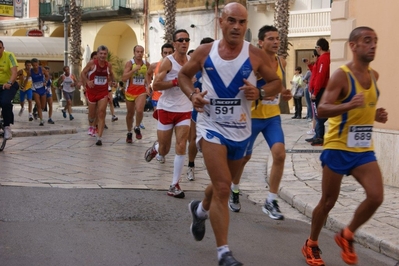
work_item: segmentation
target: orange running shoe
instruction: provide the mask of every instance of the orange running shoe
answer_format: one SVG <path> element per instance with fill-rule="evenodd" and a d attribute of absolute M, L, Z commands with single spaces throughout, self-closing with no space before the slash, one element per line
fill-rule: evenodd
<path fill-rule="evenodd" d="M 320 254 L 322 253 L 318 246 L 310 247 L 307 244 L 308 240 L 307 239 L 303 247 L 302 248 L 302 253 L 304 256 L 308 265 L 313 266 L 325 266 L 324 261 L 321 259 Z"/>
<path fill-rule="evenodd" d="M 335 235 L 335 240 L 338 246 L 342 249 L 341 256 L 344 262 L 351 265 L 357 264 L 358 260 L 357 254 L 355 253 L 353 245 L 353 240 L 348 240 L 343 237 L 343 230 Z"/>

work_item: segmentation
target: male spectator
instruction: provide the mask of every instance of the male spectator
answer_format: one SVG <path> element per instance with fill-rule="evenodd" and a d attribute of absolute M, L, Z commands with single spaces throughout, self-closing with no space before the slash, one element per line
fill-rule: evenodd
<path fill-rule="evenodd" d="M 17 70 L 18 64 L 16 59 L 13 53 L 4 50 L 4 43 L 0 40 L 0 98 L 0 104 L 3 121 L 5 127 L 4 134 L 4 139 L 12 139 L 12 134 L 11 129 L 9 125 L 14 123 L 14 118 L 12 101 L 14 98 L 19 86 L 17 82 Z"/>
<path fill-rule="evenodd" d="M 315 72 L 312 71 L 312 78 L 309 86 L 311 93 L 311 100 L 315 103 L 315 107 L 317 108 L 328 82 L 330 74 L 330 58 L 329 45 L 328 41 L 324 38 L 320 38 L 317 42 L 315 48 L 319 56 L 314 66 Z M 311 142 L 311 146 L 322 146 L 324 138 L 325 130 L 325 122 L 328 120 L 325 118 L 321 118 L 315 113 L 316 117 L 316 121 L 315 134 Z"/>
<path fill-rule="evenodd" d="M 26 60 L 24 65 L 24 69 L 19 70 L 17 74 L 20 87 L 20 102 L 21 108 L 18 115 L 21 116 L 24 110 L 25 98 L 27 99 L 28 103 L 29 121 L 33 121 L 32 108 L 32 99 L 33 95 L 32 90 L 32 80 L 30 76 L 28 78 L 28 73 L 32 67 L 31 62 L 30 60 Z"/>
<path fill-rule="evenodd" d="M 92 125 L 97 117 L 98 129 L 96 146 L 102 146 L 102 134 L 104 129 L 105 123 L 106 108 L 108 103 L 108 84 L 115 79 L 112 69 L 112 65 L 106 61 L 108 54 L 108 48 L 102 44 L 97 50 L 97 59 L 90 60 L 81 73 L 81 78 L 83 85 L 87 87 L 86 95 L 89 103 L 89 123 Z"/>
<path fill-rule="evenodd" d="M 153 89 L 156 91 L 162 90 L 162 97 L 159 99 L 157 111 L 153 114 L 158 121 L 157 131 L 158 141 L 154 142 L 153 146 L 145 152 L 146 161 L 151 161 L 156 155 L 156 160 L 161 163 L 165 162 L 165 156 L 169 153 L 172 141 L 173 130 L 175 130 L 175 154 L 173 175 L 172 182 L 168 191 L 167 195 L 179 198 L 184 198 L 185 194 L 180 187 L 179 182 L 183 169 L 185 160 L 186 148 L 190 126 L 192 105 L 190 101 L 180 89 L 177 77 L 182 66 L 188 62 L 189 58 L 186 54 L 189 46 L 190 40 L 188 32 L 182 28 L 173 33 L 173 44 L 175 48 L 174 53 L 165 57 L 162 61 L 159 71 L 154 80 Z"/>
<path fill-rule="evenodd" d="M 146 102 L 146 96 L 150 94 L 149 82 L 147 78 L 147 72 L 150 64 L 143 59 L 144 49 L 140 44 L 133 47 L 134 57 L 127 62 L 126 62 L 122 79 L 126 84 L 125 96 L 127 112 L 126 117 L 126 123 L 128 131 L 126 141 L 128 143 L 132 143 L 132 131 L 134 119 L 134 115 L 136 115 L 134 131 L 137 139 L 142 139 L 142 136 L 140 128 L 140 124 L 143 118 L 144 107 Z"/>
<path fill-rule="evenodd" d="M 61 86 L 62 91 L 64 99 L 66 100 L 66 106 L 61 110 L 64 118 L 66 118 L 66 112 L 68 111 L 70 121 L 71 120 L 75 119 L 72 115 L 72 102 L 74 94 L 75 88 L 76 87 L 78 82 L 74 74 L 70 73 L 70 69 L 69 66 L 64 66 L 63 69 L 64 73 L 60 77 L 58 81 L 58 85 Z"/>
<path fill-rule="evenodd" d="M 326 265 L 320 256 L 321 252 L 318 245 L 318 237 L 329 213 L 338 198 L 342 179 L 344 175 L 352 175 L 361 185 L 365 191 L 366 199 L 358 206 L 349 225 L 335 235 L 335 241 L 342 250 L 340 255 L 346 264 L 357 264 L 358 259 L 353 246 L 355 231 L 371 217 L 383 202 L 383 185 L 382 176 L 375 155 L 372 142 L 372 134 L 374 121 L 384 123 L 388 120 L 388 115 L 384 108 L 376 108 L 380 92 L 377 87 L 376 81 L 380 75 L 368 65 L 374 60 L 377 44 L 377 36 L 374 30 L 368 27 L 358 27 L 353 30 L 349 37 L 349 46 L 354 58 L 334 72 L 319 103 L 318 112 L 319 117 L 329 117 L 329 127 L 325 138 L 324 149 L 320 157 L 323 169 L 322 185 L 322 196 L 312 215 L 311 233 L 302 249 L 303 254 L 308 265 Z"/>
<path fill-rule="evenodd" d="M 247 27 L 247 9 L 241 4 L 233 2 L 225 5 L 219 23 L 224 37 L 220 40 L 216 40 L 211 44 L 200 45 L 193 54 L 192 58 L 182 69 L 179 74 L 179 81 L 183 91 L 199 112 L 197 120 L 197 140 L 199 147 L 202 151 L 206 167 L 212 183 L 205 189 L 205 198 L 201 201 L 192 201 L 188 206 L 193 219 L 191 226 L 191 233 L 197 241 L 203 240 L 205 232 L 205 221 L 209 215 L 216 240 L 219 265 L 243 265 L 235 259 L 229 249 L 227 241 L 229 224 L 229 215 L 228 202 L 233 174 L 242 170 L 243 165 L 243 159 L 251 134 L 251 122 L 250 115 L 252 101 L 276 95 L 281 91 L 282 85 L 281 81 L 271 67 L 271 61 L 264 52 L 243 40 Z M 203 93 L 195 89 L 192 82 L 192 77 L 202 69 L 202 82 Z M 256 79 L 255 72 L 267 81 L 267 85 L 259 89 L 255 87 Z"/>
<path fill-rule="evenodd" d="M 273 69 L 282 81 L 282 95 L 278 94 L 261 101 L 256 101 L 252 103 L 251 116 L 252 127 L 250 140 L 244 160 L 244 166 L 250 159 L 252 154 L 255 141 L 259 134 L 261 133 L 267 142 L 271 152 L 273 160 L 269 181 L 269 194 L 262 209 L 264 213 L 268 214 L 270 218 L 283 221 L 284 217 L 281 213 L 277 200 L 277 195 L 284 170 L 285 156 L 286 156 L 285 149 L 284 134 L 282 129 L 281 122 L 279 103 L 281 97 L 286 101 L 290 100 L 292 96 L 290 91 L 286 89 L 286 81 L 285 70 L 286 62 L 283 57 L 277 55 L 280 42 L 279 34 L 277 28 L 267 25 L 259 29 L 258 38 L 258 44 L 272 64 Z M 239 200 L 239 184 L 242 172 L 236 172 L 237 176 L 233 180 L 230 197 L 229 204 L 230 209 L 235 212 L 240 211 L 241 207 Z M 266 84 L 265 80 L 260 78 L 257 82 L 257 87 L 260 88 Z"/>

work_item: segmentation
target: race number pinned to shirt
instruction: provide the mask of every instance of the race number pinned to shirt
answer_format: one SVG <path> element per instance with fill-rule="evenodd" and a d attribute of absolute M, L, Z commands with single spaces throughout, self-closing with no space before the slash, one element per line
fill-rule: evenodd
<path fill-rule="evenodd" d="M 354 126 L 349 126 L 347 145 L 349 147 L 371 147 L 373 126 L 371 125 L 352 125 Z"/>
<path fill-rule="evenodd" d="M 133 84 L 136 85 L 144 85 L 145 83 L 145 79 L 143 74 L 137 74 L 139 75 L 134 75 L 133 78 Z"/>
<path fill-rule="evenodd" d="M 97 85 L 105 85 L 107 82 L 107 77 L 105 76 L 95 76 L 94 79 L 94 84 Z"/>
<path fill-rule="evenodd" d="M 263 100 L 260 102 L 264 105 L 279 105 L 280 101 L 280 99 L 281 95 L 279 94 L 272 100 Z"/>
<path fill-rule="evenodd" d="M 213 121 L 220 122 L 236 122 L 240 121 L 242 112 L 241 105 L 241 99 L 231 98 L 219 98 L 217 99 L 210 99 L 210 117 Z"/>

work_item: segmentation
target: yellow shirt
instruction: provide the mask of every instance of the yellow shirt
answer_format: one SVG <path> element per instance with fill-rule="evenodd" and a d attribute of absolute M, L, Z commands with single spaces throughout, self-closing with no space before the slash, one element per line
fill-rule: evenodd
<path fill-rule="evenodd" d="M 280 115 L 280 108 L 278 103 L 276 104 L 263 104 L 264 101 L 255 101 L 252 103 L 251 112 L 251 118 L 260 119 L 264 119 Z M 285 74 L 285 70 L 284 70 L 281 62 L 279 57 L 277 55 L 276 57 L 278 64 L 277 70 L 276 72 L 279 77 L 282 81 Z M 257 83 L 257 87 L 260 87 L 267 83 L 263 80 L 263 79 L 259 79 Z M 255 104 L 258 103 L 257 105 Z"/>
<path fill-rule="evenodd" d="M 32 87 L 32 79 L 30 76 L 24 86 L 25 91 L 31 89 Z M 24 82 L 27 76 L 27 73 L 25 69 L 23 69 L 22 72 L 23 79 L 22 82 Z M 23 86 L 23 84 L 20 84 L 20 86 Z"/>
<path fill-rule="evenodd" d="M 354 152 L 364 152 L 373 150 L 372 131 L 375 118 L 376 108 L 379 93 L 376 82 L 371 69 L 369 69 L 372 79 L 370 88 L 366 89 L 361 86 L 354 75 L 346 65 L 340 67 L 347 75 L 349 86 L 348 94 L 342 99 L 338 100 L 335 104 L 340 104 L 348 102 L 357 94 L 363 93 L 365 101 L 363 106 L 351 110 L 338 116 L 332 117 L 328 119 L 329 124 L 328 131 L 324 139 L 324 149 L 333 149 Z"/>
<path fill-rule="evenodd" d="M 11 76 L 11 68 L 13 67 L 17 67 L 18 65 L 17 61 L 13 53 L 11 52 L 3 51 L 3 53 L 0 59 L 0 84 L 6 84 L 9 80 Z"/>

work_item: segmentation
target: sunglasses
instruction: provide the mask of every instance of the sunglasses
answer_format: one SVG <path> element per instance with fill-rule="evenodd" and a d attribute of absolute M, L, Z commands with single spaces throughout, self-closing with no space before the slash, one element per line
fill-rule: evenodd
<path fill-rule="evenodd" d="M 183 43 L 184 41 L 188 43 L 189 41 L 190 43 L 190 38 L 181 38 L 174 40 L 177 42 Z"/>
<path fill-rule="evenodd" d="M 315 50 L 316 49 L 320 48 L 320 46 L 315 46 Z"/>

